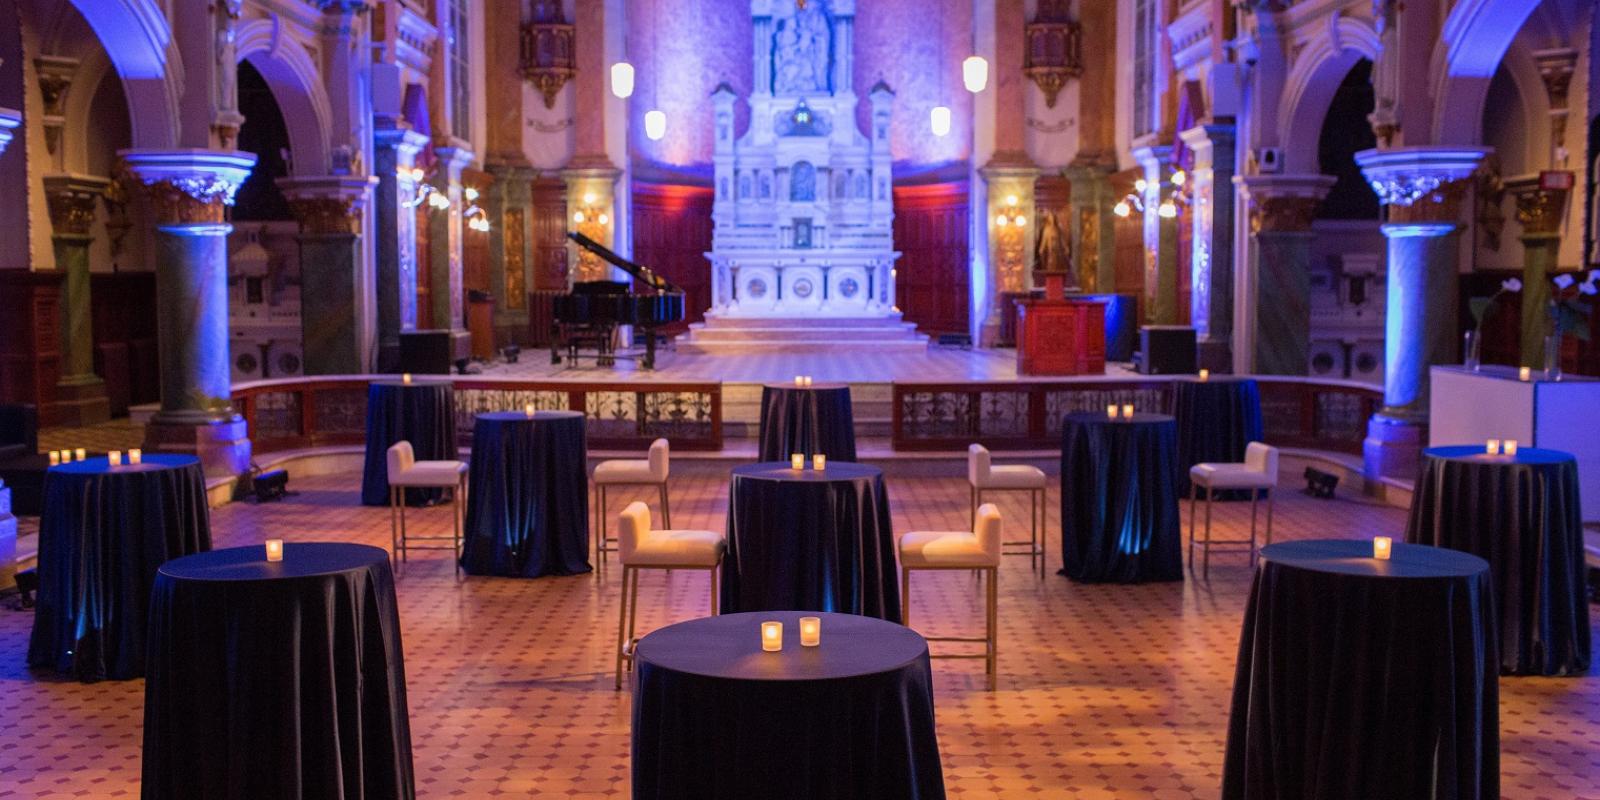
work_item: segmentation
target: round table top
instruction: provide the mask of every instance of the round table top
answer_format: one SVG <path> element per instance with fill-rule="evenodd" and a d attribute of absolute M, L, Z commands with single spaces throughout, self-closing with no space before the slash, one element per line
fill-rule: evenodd
<path fill-rule="evenodd" d="M 1429 458 L 1486 465 L 1550 465 L 1574 461 L 1575 457 L 1567 452 L 1543 448 L 1519 447 L 1516 456 L 1498 455 L 1489 455 L 1484 446 L 1472 445 L 1452 445 L 1427 448 L 1423 453 Z"/>
<path fill-rule="evenodd" d="M 511 422 L 547 422 L 581 420 L 585 415 L 581 412 L 573 411 L 539 410 L 530 418 L 525 411 L 505 411 L 483 412 L 476 415 L 477 420 L 506 423 Z"/>
<path fill-rule="evenodd" d="M 764 388 L 776 390 L 795 391 L 830 390 L 845 390 L 849 388 L 849 384 L 842 382 L 815 382 L 807 386 L 798 386 L 791 382 L 785 383 L 774 383 L 764 384 Z"/>
<path fill-rule="evenodd" d="M 401 379 L 371 381 L 369 385 L 390 388 L 404 389 L 419 388 L 452 387 L 454 383 L 448 379 L 440 379 L 436 378 L 419 380 L 415 378 L 408 384 Z"/>
<path fill-rule="evenodd" d="M 349 543 L 327 542 L 285 542 L 283 561 L 266 562 L 264 545 L 242 546 L 188 555 L 167 562 L 158 569 L 161 575 L 184 581 L 266 581 L 331 575 L 369 567 L 376 563 L 387 562 L 389 557 L 386 551 L 372 546 Z"/>
<path fill-rule="evenodd" d="M 1370 578 L 1447 578 L 1472 577 L 1488 570 L 1488 563 L 1477 556 L 1456 550 L 1392 541 L 1391 559 L 1380 560 L 1373 557 L 1373 543 L 1369 540 L 1301 540 L 1268 545 L 1259 552 L 1264 561 L 1301 570 Z"/>
<path fill-rule="evenodd" d="M 763 462 L 736 467 L 731 471 L 732 477 L 772 481 L 807 483 L 823 483 L 835 481 L 851 481 L 859 479 L 881 477 L 881 470 L 876 467 L 854 462 L 829 460 L 823 470 L 812 469 L 811 460 L 807 458 L 805 469 L 794 470 L 790 462 Z"/>
<path fill-rule="evenodd" d="M 199 465 L 199 457 L 183 454 L 150 453 L 142 455 L 142 464 L 128 464 L 124 453 L 124 463 L 116 467 L 110 466 L 108 456 L 98 456 L 53 466 L 49 468 L 52 473 L 72 475 L 117 475 L 147 473 Z"/>
<path fill-rule="evenodd" d="M 711 678 L 741 681 L 807 681 L 841 679 L 900 670 L 928 656 L 927 640 L 911 629 L 875 618 L 847 614 L 795 611 L 763 611 L 729 614 L 687 621 L 659 629 L 641 639 L 634 654 L 638 663 Z M 761 623 L 768 621 L 783 622 L 783 650 L 767 653 L 761 647 Z M 820 645 L 806 648 L 799 642 L 799 619 L 807 615 L 821 618 Z"/>
<path fill-rule="evenodd" d="M 1066 415 L 1066 421 L 1074 423 L 1087 424 L 1148 424 L 1175 423 L 1176 419 L 1173 415 L 1136 411 L 1131 419 L 1120 415 L 1114 420 L 1102 412 L 1077 412 Z"/>

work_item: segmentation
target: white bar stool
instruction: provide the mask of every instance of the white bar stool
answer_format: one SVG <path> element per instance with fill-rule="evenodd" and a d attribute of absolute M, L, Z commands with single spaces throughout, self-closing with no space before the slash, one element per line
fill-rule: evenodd
<path fill-rule="evenodd" d="M 1002 542 L 1003 547 L 1024 547 L 1028 549 L 1003 551 L 1002 555 L 1029 555 L 1031 568 L 1043 579 L 1046 557 L 1040 534 L 1045 528 L 1047 477 L 1043 471 L 1031 465 L 992 465 L 991 452 L 979 444 L 970 444 L 968 455 L 968 473 L 970 508 L 969 524 L 975 525 L 977 512 L 986 492 L 1028 492 L 1030 500 L 1030 540 Z"/>
<path fill-rule="evenodd" d="M 409 549 L 430 550 L 452 550 L 456 573 L 459 577 L 464 507 L 463 498 L 466 490 L 468 467 L 466 463 L 454 460 L 416 461 L 411 443 L 400 441 L 391 446 L 386 452 L 386 467 L 391 513 L 392 555 L 405 563 Z M 449 490 L 454 526 L 453 536 L 409 536 L 407 532 L 405 493 L 407 488 L 433 488 Z M 450 541 L 452 545 L 411 545 L 410 540 L 427 541 Z"/>
<path fill-rule="evenodd" d="M 1001 553 L 1001 516 L 995 504 L 984 504 L 975 511 L 976 523 L 972 532 L 909 532 L 900 537 L 898 548 L 901 565 L 902 611 L 904 624 L 909 628 L 910 573 L 915 570 L 973 570 L 987 575 L 985 635 L 981 637 L 925 637 L 930 641 L 985 643 L 983 654 L 953 654 L 929 655 L 934 658 L 985 658 L 988 690 L 994 691 L 996 679 L 997 643 L 997 582 Z"/>
<path fill-rule="evenodd" d="M 623 569 L 623 584 L 619 626 L 615 681 L 615 688 L 620 689 L 624 662 L 632 669 L 633 651 L 638 639 L 635 635 L 639 572 L 643 570 L 706 569 L 710 575 L 710 608 L 712 617 L 718 614 L 718 570 L 726 547 L 723 533 L 701 530 L 652 530 L 650 512 L 646 504 L 635 501 L 622 510 L 619 521 L 618 553 Z"/>
<path fill-rule="evenodd" d="M 1252 566 L 1256 558 L 1257 505 L 1261 492 L 1267 491 L 1266 544 L 1272 544 L 1273 499 L 1270 490 L 1277 486 L 1279 453 L 1277 448 L 1258 442 L 1250 442 L 1247 446 L 1244 463 L 1203 463 L 1194 465 L 1190 471 L 1191 490 L 1189 524 L 1190 534 L 1188 551 L 1191 570 L 1193 566 L 1196 537 L 1195 509 L 1200 490 L 1204 487 L 1206 504 L 1204 537 L 1201 541 L 1203 553 L 1203 576 L 1208 578 L 1210 549 L 1214 545 L 1247 545 Z M 1224 490 L 1249 490 L 1251 498 L 1251 525 L 1249 539 L 1220 540 L 1211 537 L 1213 495 Z"/>
<path fill-rule="evenodd" d="M 657 487 L 665 527 L 671 528 L 669 493 L 667 484 L 670 470 L 670 447 L 667 439 L 659 438 L 651 443 L 646 459 L 619 459 L 602 461 L 597 464 L 592 475 L 595 502 L 593 535 L 596 557 L 603 565 L 608 553 L 618 549 L 611 545 L 618 540 L 609 537 L 606 529 L 608 489 L 618 487 L 651 486 Z"/>

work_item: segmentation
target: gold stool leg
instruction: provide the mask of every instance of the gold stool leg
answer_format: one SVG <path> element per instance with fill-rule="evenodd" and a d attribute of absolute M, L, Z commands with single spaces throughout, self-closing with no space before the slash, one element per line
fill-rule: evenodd
<path fill-rule="evenodd" d="M 909 629 L 909 603 L 910 595 L 909 578 L 910 570 L 903 567 L 901 572 L 902 606 L 902 624 Z"/>
<path fill-rule="evenodd" d="M 667 484 L 664 480 L 659 486 L 660 503 L 662 507 L 663 521 L 666 529 L 672 529 L 669 493 Z"/>
<path fill-rule="evenodd" d="M 1214 489 L 1208 485 L 1206 492 L 1205 535 L 1203 546 L 1203 577 L 1208 580 L 1209 572 L 1209 561 L 1212 526 L 1212 510 L 1214 495 Z"/>
<path fill-rule="evenodd" d="M 630 600 L 629 591 L 629 582 L 632 569 L 624 564 L 623 571 L 623 581 L 619 611 L 619 622 L 615 668 L 614 690 L 620 690 L 624 655 L 629 644 L 628 625 Z"/>
<path fill-rule="evenodd" d="M 992 568 L 988 570 L 988 579 L 986 609 L 986 669 L 988 690 L 992 691 L 996 688 L 997 668 L 997 607 L 998 599 L 997 590 L 998 568 Z"/>

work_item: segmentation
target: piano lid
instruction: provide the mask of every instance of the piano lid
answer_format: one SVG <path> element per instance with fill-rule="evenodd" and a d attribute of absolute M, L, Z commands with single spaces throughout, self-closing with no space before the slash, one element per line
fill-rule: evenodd
<path fill-rule="evenodd" d="M 565 235 L 579 246 L 589 251 L 631 275 L 656 292 L 668 292 L 682 294 L 683 290 L 655 273 L 647 267 L 625 259 L 580 232 L 570 231 Z"/>

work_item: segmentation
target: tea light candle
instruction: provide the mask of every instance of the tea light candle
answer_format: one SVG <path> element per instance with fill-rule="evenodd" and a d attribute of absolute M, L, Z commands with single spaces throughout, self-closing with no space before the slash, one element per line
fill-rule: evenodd
<path fill-rule="evenodd" d="M 820 635 L 821 621 L 820 617 L 809 616 L 799 618 L 800 632 L 800 639 L 802 646 L 813 647 L 820 645 Z"/>
<path fill-rule="evenodd" d="M 1498 455 L 1500 451 L 1500 440 L 1496 439 L 1489 439 L 1486 443 L 1486 455 Z"/>
<path fill-rule="evenodd" d="M 798 387 L 804 386 L 804 376 L 796 375 L 794 378 L 794 385 Z"/>
<path fill-rule="evenodd" d="M 769 652 L 777 652 L 782 650 L 782 623 L 775 620 L 761 623 L 761 630 L 762 650 Z"/>
<path fill-rule="evenodd" d="M 1203 382 L 1208 381 L 1210 373 L 1208 369 L 1204 369 L 1200 369 L 1198 374 L 1199 380 Z"/>
<path fill-rule="evenodd" d="M 1108 418 L 1114 420 L 1118 418 L 1118 407 L 1115 405 L 1107 405 L 1107 412 Z"/>
<path fill-rule="evenodd" d="M 791 467 L 795 470 L 803 470 L 805 459 L 803 454 L 799 453 L 795 453 L 791 455 Z"/>
<path fill-rule="evenodd" d="M 108 453 L 108 462 L 111 467 L 116 467 L 121 465 L 122 455 L 120 451 L 113 450 Z"/>
<path fill-rule="evenodd" d="M 49 452 L 49 462 L 51 466 L 59 465 L 61 462 L 61 455 L 59 451 L 53 450 Z"/>
<path fill-rule="evenodd" d="M 128 453 L 128 463 L 132 465 L 137 465 L 142 463 L 142 451 L 139 449 L 131 449 Z"/>
<path fill-rule="evenodd" d="M 1505 440 L 1502 446 L 1502 454 L 1508 456 L 1516 456 L 1518 448 L 1518 444 L 1517 440 Z"/>
<path fill-rule="evenodd" d="M 87 456 L 86 449 L 84 448 L 77 448 L 75 451 L 75 460 L 80 461 L 85 460 Z"/>
<path fill-rule="evenodd" d="M 811 387 L 813 384 L 813 380 L 812 376 L 804 376 L 804 381 L 803 385 L 806 387 Z"/>
<path fill-rule="evenodd" d="M 526 416 L 531 419 L 535 416 L 535 409 L 533 404 L 529 403 L 530 404 L 525 404 L 524 411 Z"/>
<path fill-rule="evenodd" d="M 823 454 L 816 454 L 813 458 L 813 465 L 815 470 L 825 470 L 826 466 L 826 456 Z"/>
<path fill-rule="evenodd" d="M 402 383 L 408 385 L 412 383 L 412 375 L 409 373 L 403 373 L 402 378 Z"/>
<path fill-rule="evenodd" d="M 1134 415 L 1134 406 L 1131 404 L 1124 404 L 1122 407 L 1122 416 L 1127 419 L 1132 419 Z"/>
<path fill-rule="evenodd" d="M 280 539 L 268 539 L 265 543 L 266 560 L 269 562 L 278 562 L 282 561 L 283 555 L 283 541 Z"/>
<path fill-rule="evenodd" d="M 1389 560 L 1392 549 L 1392 538 L 1385 536 L 1376 536 L 1373 540 L 1373 554 L 1375 559 L 1380 560 Z"/>
<path fill-rule="evenodd" d="M 1531 380 L 1531 368 L 1524 366 L 1519 369 L 1519 380 L 1526 382 Z"/>

